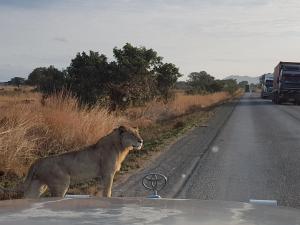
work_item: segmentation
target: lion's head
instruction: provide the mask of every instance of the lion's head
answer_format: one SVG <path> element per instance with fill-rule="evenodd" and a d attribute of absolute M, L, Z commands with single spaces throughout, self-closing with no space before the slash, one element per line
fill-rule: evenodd
<path fill-rule="evenodd" d="M 134 149 L 140 150 L 141 149 L 143 144 L 143 140 L 140 135 L 138 129 L 136 128 L 121 126 L 118 129 L 119 134 L 121 137 L 121 141 L 122 145 L 126 148 L 131 147 Z"/>

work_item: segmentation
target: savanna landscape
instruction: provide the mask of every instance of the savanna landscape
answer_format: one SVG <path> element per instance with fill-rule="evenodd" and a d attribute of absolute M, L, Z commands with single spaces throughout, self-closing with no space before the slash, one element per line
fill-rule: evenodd
<path fill-rule="evenodd" d="M 203 0 L 199 1 L 167 0 L 114 0 L 110 1 L 88 0 L 0 0 L 0 225 L 59 224 L 225 224 L 300 225 L 300 137 L 300 61 L 299 54 L 300 0 Z"/>
<path fill-rule="evenodd" d="M 213 106 L 229 101 L 240 93 L 237 83 L 232 81 L 218 81 L 204 71 L 190 74 L 187 88 L 176 88 L 175 84 L 180 75 L 174 64 L 163 64 L 160 59 L 152 49 L 138 48 L 127 44 L 121 50 L 114 49 L 116 57 L 119 57 L 115 73 L 109 81 L 103 81 L 113 69 L 103 70 L 115 64 L 105 62 L 105 57 L 93 52 L 78 54 L 71 64 L 67 71 L 60 71 L 53 67 L 35 69 L 28 77 L 27 81 L 12 79 L 10 83 L 0 86 L 0 186 L 7 188 L 14 188 L 22 181 L 29 167 L 36 159 L 71 151 L 75 151 L 94 143 L 119 125 L 128 125 L 138 127 L 144 140 L 144 147 L 142 151 L 133 151 L 127 158 L 115 180 L 122 180 L 122 176 L 127 175 L 142 167 L 151 157 L 192 127 L 204 125 L 213 114 Z M 69 193 L 82 193 L 97 194 L 96 188 L 97 182 L 95 180 L 74 185 L 70 188 Z M 1 199 L 14 198 L 20 197 L 18 193 L 10 194 L 1 194 Z M 149 59 L 149 52 L 153 55 Z M 121 78 L 117 77 L 122 74 Z"/>

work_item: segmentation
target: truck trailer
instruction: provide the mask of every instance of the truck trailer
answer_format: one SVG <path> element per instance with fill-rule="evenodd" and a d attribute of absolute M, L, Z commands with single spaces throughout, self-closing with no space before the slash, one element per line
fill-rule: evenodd
<path fill-rule="evenodd" d="M 272 101 L 276 104 L 280 104 L 284 102 L 292 102 L 296 104 L 300 104 L 300 62 L 279 62 L 277 66 L 274 68 L 273 85 L 273 96 Z"/>

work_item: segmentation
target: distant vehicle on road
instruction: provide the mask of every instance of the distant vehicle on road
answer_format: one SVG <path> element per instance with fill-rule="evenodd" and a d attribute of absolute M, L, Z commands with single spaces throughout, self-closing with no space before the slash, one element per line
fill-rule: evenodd
<path fill-rule="evenodd" d="M 274 70 L 273 85 L 273 96 L 272 101 L 276 104 L 280 104 L 283 102 L 293 102 L 299 105 L 300 101 L 300 62 L 279 62 L 277 66 L 276 66 Z"/>
<path fill-rule="evenodd" d="M 251 85 L 247 84 L 245 86 L 245 92 L 250 92 L 250 86 Z"/>
<path fill-rule="evenodd" d="M 260 82 L 262 85 L 261 94 L 261 98 L 268 98 L 272 96 L 273 86 L 273 74 L 269 73 L 270 74 L 265 74 L 260 77 Z"/>

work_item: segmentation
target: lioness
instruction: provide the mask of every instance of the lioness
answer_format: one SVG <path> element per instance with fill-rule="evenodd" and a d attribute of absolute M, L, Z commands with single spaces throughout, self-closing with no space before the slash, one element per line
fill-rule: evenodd
<path fill-rule="evenodd" d="M 114 176 L 116 172 L 120 170 L 121 164 L 131 149 L 142 149 L 143 141 L 139 134 L 138 130 L 130 127 L 121 126 L 115 129 L 109 134 L 101 139 L 95 144 L 78 151 L 70 152 L 55 156 L 48 157 L 40 159 L 33 163 L 30 168 L 27 176 L 23 185 L 24 197 L 27 198 L 38 198 L 45 192 L 48 187 L 52 197 L 63 197 L 66 193 L 69 187 L 71 181 L 77 181 L 95 178 L 100 178 L 100 180 L 103 185 L 103 197 L 111 197 L 111 190 Z"/>

